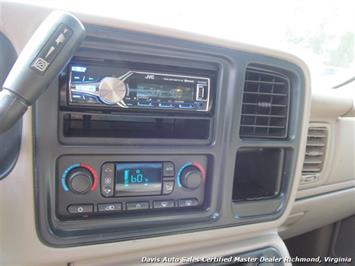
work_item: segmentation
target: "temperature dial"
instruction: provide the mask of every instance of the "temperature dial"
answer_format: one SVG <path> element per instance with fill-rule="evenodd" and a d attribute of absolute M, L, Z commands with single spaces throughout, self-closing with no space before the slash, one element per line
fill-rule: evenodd
<path fill-rule="evenodd" d="M 93 184 L 93 177 L 91 173 L 86 169 L 81 167 L 75 169 L 70 172 L 67 178 L 67 184 L 69 188 L 73 193 L 80 194 L 85 194 L 89 192 Z"/>
<path fill-rule="evenodd" d="M 125 96 L 127 91 L 127 88 L 125 84 L 121 79 L 112 77 L 107 77 L 103 78 L 99 85 L 99 96 L 102 101 L 107 104 L 117 104 L 122 105 L 122 103 L 121 103 Z"/>
<path fill-rule="evenodd" d="M 188 189 L 189 189 L 193 190 L 198 188 L 202 184 L 203 178 L 203 174 L 200 169 L 192 165 L 185 168 L 184 169 L 181 173 L 180 176 L 180 181 L 182 186 Z"/>
<path fill-rule="evenodd" d="M 66 192 L 70 191 L 76 194 L 85 194 L 91 191 L 94 191 L 97 185 L 98 181 L 98 177 L 96 172 L 90 165 L 83 163 L 76 163 L 66 168 L 61 177 L 61 181 L 62 189 Z"/>

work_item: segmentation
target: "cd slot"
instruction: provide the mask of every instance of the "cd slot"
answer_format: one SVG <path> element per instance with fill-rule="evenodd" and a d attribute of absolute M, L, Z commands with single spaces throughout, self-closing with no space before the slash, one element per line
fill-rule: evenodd
<path fill-rule="evenodd" d="M 63 138 L 70 138 L 76 137 L 81 138 L 109 138 L 132 139 L 160 139 L 201 140 L 207 140 L 210 138 L 211 124 L 211 120 L 207 118 L 168 117 L 130 115 L 97 114 L 91 113 L 61 112 Z"/>

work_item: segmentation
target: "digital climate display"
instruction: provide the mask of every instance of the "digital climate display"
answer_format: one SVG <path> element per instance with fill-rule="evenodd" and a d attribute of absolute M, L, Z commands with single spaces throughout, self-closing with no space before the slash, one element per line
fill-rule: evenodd
<path fill-rule="evenodd" d="M 162 163 L 116 163 L 116 184 L 115 188 L 116 196 L 130 196 L 153 195 L 160 195 L 162 188 Z"/>

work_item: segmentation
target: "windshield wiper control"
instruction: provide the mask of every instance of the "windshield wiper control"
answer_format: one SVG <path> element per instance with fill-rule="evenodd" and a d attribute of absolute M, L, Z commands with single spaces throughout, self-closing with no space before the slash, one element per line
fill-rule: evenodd
<path fill-rule="evenodd" d="M 9 129 L 25 112 L 30 105 L 34 103 L 39 96 L 44 92 L 53 80 L 58 75 L 68 62 L 85 37 L 85 29 L 82 23 L 75 17 L 68 13 L 60 11 L 54 11 L 45 19 L 35 32 L 22 51 L 7 77 L 0 92 L 0 133 Z"/>

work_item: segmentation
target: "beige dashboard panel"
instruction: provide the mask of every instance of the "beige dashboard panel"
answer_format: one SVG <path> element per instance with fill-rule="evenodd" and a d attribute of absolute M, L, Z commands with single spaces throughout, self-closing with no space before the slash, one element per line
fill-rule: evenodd
<path fill-rule="evenodd" d="M 325 126 L 328 130 L 328 137 L 327 154 L 319 182 L 314 185 L 300 185 L 297 195 L 297 200 L 288 219 L 279 229 L 282 237 L 286 238 L 298 235 L 331 223 L 355 214 L 354 204 L 350 204 L 355 201 L 355 165 L 354 161 L 355 155 L 355 118 L 351 117 L 343 117 L 349 115 L 348 111 L 353 109 L 352 105 L 353 101 L 352 97 L 337 93 L 333 90 L 328 90 L 323 93 L 319 92 L 312 94 L 312 101 L 310 125 L 314 125 Z"/>
<path fill-rule="evenodd" d="M 165 250 L 172 254 L 181 254 L 189 246 L 199 247 L 203 244 L 206 250 L 216 247 L 217 243 L 227 251 L 231 251 L 238 241 L 245 240 L 245 245 L 238 250 L 250 250 L 261 244 L 268 245 L 272 244 L 281 248 L 284 255 L 288 253 L 280 239 L 275 236 L 277 229 L 286 219 L 291 210 L 296 194 L 299 178 L 294 179 L 289 203 L 283 215 L 275 221 L 249 225 L 161 237 L 138 240 L 69 248 L 55 248 L 49 247 L 40 241 L 36 232 L 35 217 L 33 173 L 33 140 L 31 118 L 32 114 L 30 109 L 24 117 L 24 123 L 21 153 L 14 170 L 4 181 L 0 182 L 1 251 L 0 258 L 0 265 L 64 265 L 68 262 L 87 261 L 97 258 L 112 257 L 116 259 L 123 258 L 128 262 L 134 260 L 137 256 L 155 254 L 160 250 Z M 287 60 L 299 66 L 305 73 L 306 96 L 305 108 L 302 119 L 304 126 L 308 123 L 310 111 L 310 101 L 309 72 L 307 66 L 299 59 L 289 54 L 273 50 L 199 35 L 187 34 L 176 30 L 153 27 L 111 19 L 80 14 L 75 14 L 84 22 L 101 25 L 173 37 L 246 51 L 263 54 Z M 11 41 L 16 49 L 19 53 L 41 20 L 51 11 L 45 8 L 11 2 L 7 3 L 3 2 L 0 6 L 0 29 Z M 296 171 L 299 177 L 301 172 L 305 145 L 303 144 L 298 158 Z M 307 130 L 306 126 L 302 129 L 301 143 L 305 144 Z M 271 232 L 271 237 L 262 237 L 266 232 Z M 196 254 L 206 254 L 197 247 Z"/>
<path fill-rule="evenodd" d="M 323 94 L 319 92 L 312 94 L 312 100 L 310 126 L 322 126 L 328 129 L 328 139 L 324 164 L 320 179 L 322 181 L 316 185 L 318 186 L 327 185 L 329 189 L 329 185 L 339 183 L 355 180 L 355 165 L 353 162 L 355 155 L 355 118 L 351 117 L 344 117 L 352 108 L 353 99 L 350 95 L 343 96 L 342 93 L 337 93 L 333 90 L 326 90 Z M 298 194 L 298 199 L 301 194 L 311 196 L 306 192 L 300 191 Z M 302 186 L 301 184 L 300 189 L 308 188 L 306 186 Z"/>
<path fill-rule="evenodd" d="M 330 184 L 342 182 L 350 180 L 355 180 L 355 165 L 354 161 L 355 155 L 355 118 L 338 118 L 335 124 L 334 135 L 335 140 L 336 144 L 333 151 L 331 155 L 332 159 L 332 166 L 327 180 L 327 184 Z"/>

